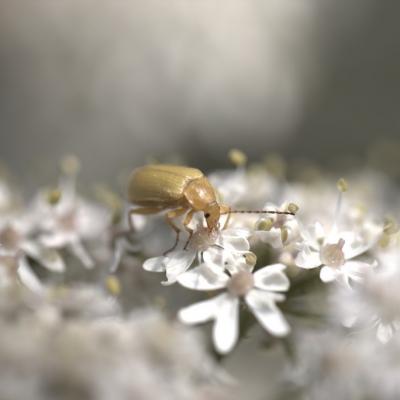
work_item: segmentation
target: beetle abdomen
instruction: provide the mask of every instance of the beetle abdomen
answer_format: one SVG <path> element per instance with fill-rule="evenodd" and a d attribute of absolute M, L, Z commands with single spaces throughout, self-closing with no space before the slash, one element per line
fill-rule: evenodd
<path fill-rule="evenodd" d="M 128 191 L 129 201 L 133 203 L 142 204 L 148 204 L 153 203 L 164 204 L 175 203 L 183 199 L 183 193 L 186 186 L 190 181 L 203 177 L 203 173 L 197 169 L 172 165 L 157 164 L 142 167 L 134 170 L 130 178 Z"/>

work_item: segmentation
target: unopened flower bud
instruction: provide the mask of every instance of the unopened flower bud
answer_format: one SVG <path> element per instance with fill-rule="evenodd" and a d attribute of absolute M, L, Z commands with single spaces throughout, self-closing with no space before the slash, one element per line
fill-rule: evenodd
<path fill-rule="evenodd" d="M 347 191 L 348 189 L 348 183 L 344 178 L 340 178 L 337 182 L 337 189 L 342 193 Z"/>
<path fill-rule="evenodd" d="M 247 157 L 245 153 L 238 149 L 231 149 L 228 153 L 228 157 L 231 163 L 237 167 L 239 167 L 244 166 L 247 162 Z"/>
<path fill-rule="evenodd" d="M 119 295 L 121 292 L 121 287 L 119 279 L 114 275 L 111 275 L 107 277 L 105 282 L 106 288 L 110 294 L 114 295 L 115 296 Z"/>
<path fill-rule="evenodd" d="M 274 221 L 270 218 L 266 218 L 268 219 L 263 219 L 258 222 L 256 228 L 258 230 L 267 231 L 271 230 L 274 224 Z"/>
<path fill-rule="evenodd" d="M 289 203 L 289 205 L 287 207 L 287 211 L 292 213 L 295 214 L 298 212 L 299 208 L 299 206 L 297 204 L 293 203 Z"/>

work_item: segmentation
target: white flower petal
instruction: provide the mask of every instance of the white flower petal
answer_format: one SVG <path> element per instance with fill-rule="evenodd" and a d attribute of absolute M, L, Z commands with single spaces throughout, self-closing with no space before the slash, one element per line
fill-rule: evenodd
<path fill-rule="evenodd" d="M 254 314 L 259 323 L 272 335 L 280 337 L 286 336 L 290 331 L 290 327 L 283 315 L 275 303 L 273 297 L 271 297 L 270 293 L 265 292 L 255 289 L 253 289 L 246 295 L 245 300 L 247 304 Z"/>
<path fill-rule="evenodd" d="M 23 284 L 31 290 L 35 292 L 43 292 L 44 288 L 38 277 L 34 273 L 32 270 L 25 257 L 20 257 L 18 263 L 18 269 L 17 271 L 19 278 Z"/>
<path fill-rule="evenodd" d="M 374 266 L 373 264 L 365 263 L 367 262 L 357 261 L 347 261 L 341 268 L 344 275 L 345 275 L 349 278 L 354 281 L 359 282 L 363 280 L 366 273 L 371 270 Z"/>
<path fill-rule="evenodd" d="M 223 232 L 218 239 L 217 242 L 220 245 L 226 250 L 232 251 L 247 251 L 250 249 L 250 245 L 246 237 L 240 236 L 231 236 L 225 233 L 225 231 L 221 231 Z"/>
<path fill-rule="evenodd" d="M 186 324 L 196 324 L 205 322 L 214 318 L 217 312 L 217 310 L 221 297 L 226 294 L 222 294 L 211 299 L 199 302 L 184 308 L 179 311 L 177 316 L 180 321 Z"/>
<path fill-rule="evenodd" d="M 264 243 L 270 244 L 273 248 L 279 249 L 283 247 L 281 230 L 276 228 L 273 228 L 269 231 L 257 231 L 256 237 L 261 241 Z"/>
<path fill-rule="evenodd" d="M 79 239 L 73 239 L 69 244 L 70 249 L 73 254 L 78 258 L 85 267 L 89 269 L 93 268 L 95 264 L 92 258 L 87 251 Z"/>
<path fill-rule="evenodd" d="M 160 256 L 158 257 L 154 257 L 146 260 L 143 264 L 143 269 L 150 272 L 165 272 L 164 258 L 166 258 L 164 256 Z"/>
<path fill-rule="evenodd" d="M 63 260 L 58 252 L 54 249 L 50 248 L 46 248 L 32 241 L 26 241 L 21 244 L 22 250 L 29 256 L 37 261 L 46 268 L 52 271 L 57 272 L 61 272 L 65 271 L 65 265 Z"/>
<path fill-rule="evenodd" d="M 393 337 L 394 331 L 392 324 L 389 323 L 387 324 L 380 322 L 377 328 L 377 338 L 380 342 L 384 344 L 388 342 Z"/>
<path fill-rule="evenodd" d="M 298 254 L 295 259 L 295 263 L 298 267 L 306 269 L 312 269 L 320 266 L 321 264 L 320 253 L 316 251 L 312 251 L 308 246 L 305 246 Z"/>
<path fill-rule="evenodd" d="M 169 285 L 175 283 L 178 276 L 186 271 L 192 264 L 196 256 L 196 252 L 183 250 L 171 252 L 168 256 L 165 256 L 164 261 L 165 268 L 167 277 L 167 281 L 160 282 L 164 285 Z"/>
<path fill-rule="evenodd" d="M 319 278 L 320 276 L 321 281 L 327 283 L 336 280 L 341 273 L 340 269 L 331 267 L 329 267 L 326 265 L 324 265 L 319 273 Z"/>
<path fill-rule="evenodd" d="M 321 268 L 320 275 L 320 279 L 324 282 L 326 283 L 331 282 L 337 279 L 341 272 L 339 269 L 330 267 L 328 266 L 324 266 Z"/>
<path fill-rule="evenodd" d="M 183 286 L 190 289 L 195 290 L 215 290 L 220 289 L 225 287 L 227 282 L 229 279 L 228 275 L 222 272 L 222 270 L 218 271 L 218 270 L 209 268 L 204 263 L 199 266 L 194 268 L 193 269 L 182 274 L 177 277 L 177 281 Z"/>
<path fill-rule="evenodd" d="M 215 348 L 220 354 L 225 354 L 232 350 L 237 341 L 239 333 L 239 299 L 227 293 L 218 296 L 218 302 L 214 325 L 213 328 L 213 340 Z"/>
<path fill-rule="evenodd" d="M 284 264 L 274 264 L 263 268 L 256 271 L 253 275 L 254 279 L 254 283 L 257 288 L 268 291 L 287 291 L 290 286 L 290 282 L 284 271 L 286 267 Z"/>

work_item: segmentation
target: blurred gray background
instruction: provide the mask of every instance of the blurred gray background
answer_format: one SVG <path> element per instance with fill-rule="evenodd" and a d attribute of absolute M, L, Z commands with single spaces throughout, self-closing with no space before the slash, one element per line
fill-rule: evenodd
<path fill-rule="evenodd" d="M 0 0 L 0 158 L 26 183 L 42 183 L 56 176 L 58 160 L 66 153 L 74 153 L 82 159 L 84 179 L 113 182 L 118 174 L 151 159 L 172 160 L 176 157 L 206 170 L 227 165 L 226 154 L 231 147 L 241 148 L 253 159 L 260 159 L 268 152 L 278 152 L 289 158 L 305 159 L 328 165 L 363 159 L 374 148 L 385 156 L 389 148 L 396 160 L 398 152 L 391 142 L 399 136 L 400 68 L 399 24 L 400 2 L 393 0 L 170 0 L 123 1 L 89 0 Z"/>

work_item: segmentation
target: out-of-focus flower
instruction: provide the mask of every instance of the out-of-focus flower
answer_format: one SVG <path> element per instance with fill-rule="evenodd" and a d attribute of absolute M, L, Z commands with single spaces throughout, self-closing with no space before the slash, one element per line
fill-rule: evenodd
<path fill-rule="evenodd" d="M 287 335 L 291 329 L 275 302 L 282 302 L 286 297 L 280 292 L 286 292 L 289 288 L 289 280 L 283 272 L 285 266 L 281 264 L 275 264 L 258 270 L 254 273 L 244 269 L 230 276 L 221 271 L 211 270 L 203 265 L 195 268 L 181 275 L 177 279 L 180 284 L 190 289 L 197 290 L 216 290 L 225 288 L 226 292 L 211 299 L 197 303 L 180 310 L 178 316 L 181 321 L 188 324 L 195 324 L 205 322 L 209 320 L 214 320 L 213 333 L 213 342 L 217 351 L 224 354 L 232 350 L 237 342 L 239 334 L 239 306 L 240 298 L 244 298 L 247 305 L 259 322 L 270 334 L 280 337 Z"/>
<path fill-rule="evenodd" d="M 42 290 L 43 288 L 41 283 L 29 264 L 28 257 L 35 260 L 41 265 L 51 271 L 60 272 L 64 271 L 65 266 L 63 261 L 57 251 L 45 247 L 32 238 L 32 232 L 35 228 L 31 219 L 24 216 L 10 216 L 7 218 L 3 218 L 0 228 L 0 265 L 2 278 L 1 280 L 3 285 L 13 282 L 17 278 L 26 286 L 35 291 Z"/>
<path fill-rule="evenodd" d="M 365 277 L 362 285 L 358 285 L 354 289 L 349 291 L 344 288 L 337 288 L 332 294 L 333 314 L 346 326 L 357 330 L 364 329 L 369 330 L 376 329 L 376 335 L 379 341 L 386 344 L 400 328 L 400 272 L 399 268 L 400 262 L 400 250 L 397 253 L 397 259 L 392 258 L 392 264 L 382 264 L 377 268 L 368 272 Z"/>
<path fill-rule="evenodd" d="M 398 378 L 400 371 L 398 360 L 400 355 L 400 341 L 398 336 L 384 346 L 369 334 L 361 334 L 349 336 L 344 334 L 341 330 L 334 326 L 329 328 L 329 331 L 315 332 L 306 331 L 303 335 L 296 337 L 296 362 L 291 372 L 292 389 L 298 398 L 314 400 L 351 399 L 361 399 L 365 398 L 378 399 L 397 399 L 400 395 L 400 386 Z"/>
<path fill-rule="evenodd" d="M 56 249 L 61 249 L 66 248 L 75 256 L 80 260 L 85 267 L 90 268 L 94 267 L 94 260 L 84 246 L 84 241 L 93 241 L 105 236 L 110 222 L 110 215 L 108 211 L 102 207 L 96 204 L 88 202 L 79 196 L 76 191 L 74 177 L 65 177 L 61 181 L 60 188 L 53 193 L 39 194 L 35 207 L 35 213 L 41 232 L 39 239 L 42 244 L 46 247 Z"/>
<path fill-rule="evenodd" d="M 208 178 L 212 184 L 216 189 L 222 203 L 226 202 L 233 207 L 241 207 L 259 209 L 265 203 L 265 199 L 277 199 L 280 186 L 274 177 L 269 174 L 265 169 L 257 169 L 249 170 L 241 167 L 234 170 L 217 171 L 209 175 Z M 236 221 L 232 220 L 232 226 L 236 226 Z"/>
<path fill-rule="evenodd" d="M 115 307 L 110 307 L 109 299 L 95 289 L 78 288 L 63 292 L 51 293 L 50 298 L 34 296 L 23 290 L 0 289 L 0 321 L 2 328 L 0 332 L 0 398 L 16 400 L 24 399 L 45 400 L 60 398 L 79 400 L 95 399 L 104 400 L 111 399 L 120 400 L 153 398 L 192 400 L 208 399 L 225 399 L 222 389 L 228 389 L 225 384 L 227 377 L 209 358 L 199 337 L 177 325 L 169 322 L 158 313 L 151 309 L 134 312 L 130 317 L 123 318 Z"/>
<path fill-rule="evenodd" d="M 221 270 L 226 269 L 233 271 L 237 270 L 239 265 L 249 260 L 248 256 L 250 247 L 247 239 L 248 231 L 237 229 L 230 229 L 214 231 L 210 233 L 207 228 L 200 227 L 193 234 L 186 250 L 176 250 L 171 252 L 164 256 L 155 257 L 149 259 L 144 262 L 143 267 L 145 270 L 155 272 L 166 272 L 167 280 L 162 284 L 171 284 L 177 281 L 178 276 L 188 270 L 197 258 L 200 264 L 202 263 L 211 269 L 216 268 Z"/>

